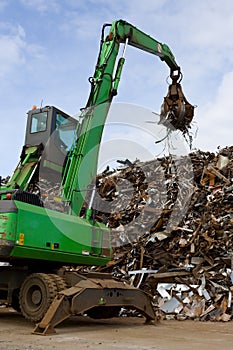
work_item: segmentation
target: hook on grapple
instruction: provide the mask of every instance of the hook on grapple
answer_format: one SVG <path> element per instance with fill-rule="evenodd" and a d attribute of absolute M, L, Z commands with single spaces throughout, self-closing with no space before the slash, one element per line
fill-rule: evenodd
<path fill-rule="evenodd" d="M 183 133 L 187 133 L 188 129 L 192 121 L 194 114 L 194 106 L 189 103 L 185 97 L 182 90 L 180 82 L 182 79 L 182 74 L 179 67 L 175 70 L 171 70 L 170 77 L 172 81 L 168 88 L 168 92 L 161 107 L 160 119 L 159 124 L 165 125 L 168 129 L 175 130 L 179 130 L 183 132 Z"/>

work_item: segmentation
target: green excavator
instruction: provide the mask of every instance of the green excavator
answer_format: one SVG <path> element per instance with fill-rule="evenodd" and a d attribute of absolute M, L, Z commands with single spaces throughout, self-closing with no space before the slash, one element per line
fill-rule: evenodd
<path fill-rule="evenodd" d="M 111 24 L 104 24 L 102 32 L 100 50 L 94 74 L 89 80 L 91 84 L 90 94 L 86 105 L 77 121 L 54 106 L 34 107 L 28 113 L 25 142 L 21 154 L 19 162 L 9 181 L 1 181 L 0 196 L 0 302 L 11 306 L 22 313 L 24 317 L 36 323 L 34 334 L 50 334 L 54 332 L 54 327 L 71 315 L 85 314 L 94 318 L 112 317 L 118 315 L 122 307 L 136 309 L 150 321 L 156 318 L 149 298 L 143 291 L 120 281 L 116 281 L 110 274 L 103 273 L 77 272 L 77 266 L 105 266 L 111 259 L 111 233 L 108 227 L 102 223 L 96 221 L 92 207 L 95 190 L 98 156 L 102 133 L 111 103 L 117 92 L 125 57 L 126 46 L 130 45 L 159 57 L 170 69 L 171 84 L 162 105 L 161 114 L 161 122 L 171 129 L 186 132 L 193 118 L 193 107 L 185 98 L 180 85 L 181 71 L 169 47 L 159 42 L 125 21 L 119 19 Z M 120 58 L 119 49 L 123 43 L 123 51 Z M 57 193 L 54 193 L 56 184 L 60 184 Z"/>

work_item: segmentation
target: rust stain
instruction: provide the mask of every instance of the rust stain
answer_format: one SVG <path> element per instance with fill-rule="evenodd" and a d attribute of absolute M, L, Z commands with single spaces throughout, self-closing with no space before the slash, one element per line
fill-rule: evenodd
<path fill-rule="evenodd" d="M 10 218 L 8 216 L 4 215 L 0 215 L 0 220 L 8 220 Z"/>

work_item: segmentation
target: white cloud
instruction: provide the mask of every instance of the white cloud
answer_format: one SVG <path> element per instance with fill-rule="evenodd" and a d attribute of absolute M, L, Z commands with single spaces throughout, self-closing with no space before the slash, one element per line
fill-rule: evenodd
<path fill-rule="evenodd" d="M 20 25 L 16 27 L 8 24 L 6 25 L 1 24 L 0 28 L 0 32 L 4 31 L 8 32 L 0 34 L 0 45 L 1 49 L 0 54 L 0 75 L 1 77 L 8 73 L 12 68 L 24 62 L 24 50 L 26 45 L 25 40 L 25 34 L 24 30 Z"/>
<path fill-rule="evenodd" d="M 232 96 L 233 86 L 233 71 L 225 74 L 221 83 L 218 90 L 216 97 L 212 101 L 208 101 L 205 105 L 201 106 L 197 109 L 197 114 L 196 118 L 198 127 L 197 139 L 196 142 L 200 149 L 216 151 L 219 145 L 221 149 L 226 146 L 232 146 L 233 144 L 232 136 L 233 122 L 233 100 Z"/>
<path fill-rule="evenodd" d="M 22 66 L 27 60 L 28 62 L 28 57 L 32 58 L 41 59 L 45 56 L 44 48 L 37 44 L 31 44 L 26 41 L 26 36 L 24 28 L 20 25 L 12 25 L 8 23 L 0 23 L 0 45 L 1 49 L 0 54 L 0 77 L 4 77 L 6 76 L 19 66 Z"/>
<path fill-rule="evenodd" d="M 29 7 L 37 11 L 41 12 L 45 12 L 49 10 L 58 10 L 59 6 L 59 4 L 57 0 L 20 0 L 23 5 L 27 7 Z"/>
<path fill-rule="evenodd" d="M 36 44 L 27 44 L 26 51 L 27 54 L 36 59 L 38 59 L 40 60 L 45 58 L 45 48 L 40 45 Z"/>

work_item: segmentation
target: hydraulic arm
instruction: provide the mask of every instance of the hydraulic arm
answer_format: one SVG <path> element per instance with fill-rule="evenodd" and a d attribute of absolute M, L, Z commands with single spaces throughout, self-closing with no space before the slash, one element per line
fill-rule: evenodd
<path fill-rule="evenodd" d="M 79 126 L 77 132 L 77 140 L 70 154 L 64 174 L 63 181 L 63 199 L 70 204 L 71 213 L 79 216 L 85 198 L 88 191 L 94 191 L 94 186 L 96 173 L 99 148 L 102 133 L 105 122 L 112 98 L 116 96 L 122 70 L 125 60 L 125 50 L 127 44 L 157 56 L 169 66 L 172 83 L 169 87 L 167 95 L 164 99 L 161 114 L 161 122 L 173 129 L 178 129 L 185 132 L 193 117 L 193 106 L 189 104 L 184 96 L 180 85 L 181 75 L 180 67 L 178 66 L 172 53 L 168 46 L 159 42 L 130 24 L 122 20 L 119 20 L 112 23 L 112 25 L 106 24 L 103 26 L 100 50 L 95 71 L 94 76 L 89 79 L 91 84 L 91 90 L 87 104 L 82 113 L 82 122 Z M 121 43 L 125 45 L 122 55 L 116 63 Z M 111 27 L 108 34 L 105 38 L 104 34 L 106 27 Z M 89 211 L 86 216 L 90 216 Z"/>

